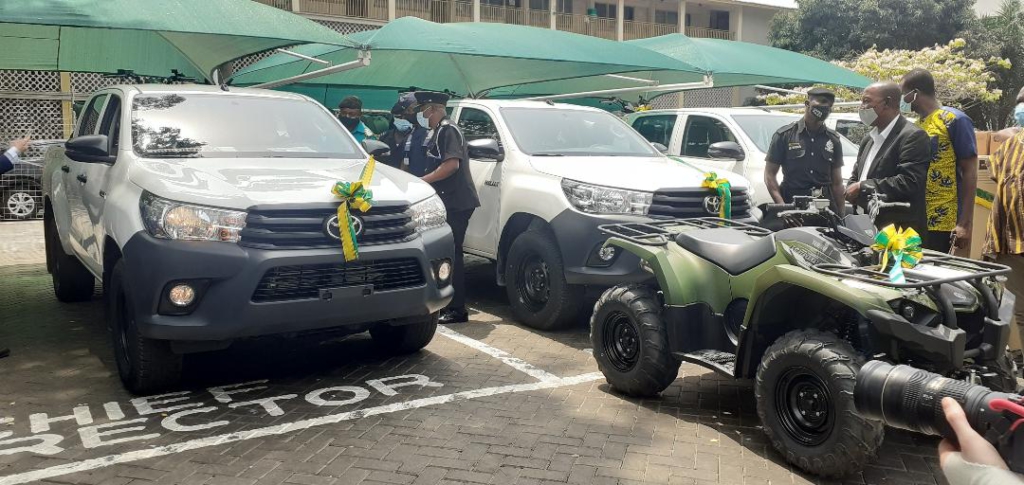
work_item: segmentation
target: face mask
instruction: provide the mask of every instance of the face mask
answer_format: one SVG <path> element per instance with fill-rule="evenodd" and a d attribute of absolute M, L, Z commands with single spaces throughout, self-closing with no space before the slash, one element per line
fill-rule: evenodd
<path fill-rule="evenodd" d="M 413 127 L 412 123 L 407 120 L 399 118 L 396 118 L 394 121 L 395 128 L 400 132 L 405 132 L 412 131 Z"/>
<path fill-rule="evenodd" d="M 430 129 L 430 124 L 429 119 L 425 116 L 423 112 L 419 112 L 415 115 L 417 116 L 417 121 L 419 125 L 426 129 Z"/>
<path fill-rule="evenodd" d="M 1018 104 L 1015 108 L 1014 115 L 1017 125 L 1024 128 L 1024 103 Z"/>
<path fill-rule="evenodd" d="M 826 118 L 827 119 L 831 112 L 831 108 L 826 106 L 813 106 L 810 111 L 813 117 L 822 123 Z"/>
<path fill-rule="evenodd" d="M 913 113 L 912 103 L 916 101 L 917 97 L 917 92 L 913 91 L 913 99 L 909 102 L 906 101 L 906 94 L 900 98 L 900 112 L 907 114 Z"/>
<path fill-rule="evenodd" d="M 360 122 L 359 118 L 345 118 L 343 117 L 339 119 L 343 125 L 351 132 L 357 128 Z"/>
<path fill-rule="evenodd" d="M 869 126 L 873 126 L 878 119 L 878 115 L 875 111 L 873 107 L 869 107 L 865 108 L 862 107 L 859 111 L 859 115 L 860 119 L 865 125 Z"/>

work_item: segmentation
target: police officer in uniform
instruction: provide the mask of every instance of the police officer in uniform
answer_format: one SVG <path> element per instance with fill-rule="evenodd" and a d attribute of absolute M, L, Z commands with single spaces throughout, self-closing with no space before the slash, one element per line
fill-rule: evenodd
<path fill-rule="evenodd" d="M 422 180 L 431 184 L 447 208 L 447 221 L 453 232 L 455 243 L 455 257 L 453 272 L 454 297 L 449 307 L 442 311 L 440 323 L 444 324 L 468 322 L 468 313 L 465 306 L 465 286 L 463 244 L 471 215 L 480 204 L 469 166 L 468 149 L 465 139 L 459 128 L 448 120 L 446 109 L 449 96 L 443 93 L 419 91 L 414 93 L 416 101 L 417 122 L 423 127 L 431 130 L 427 144 L 428 169 Z"/>
<path fill-rule="evenodd" d="M 805 103 L 805 112 L 802 118 L 778 130 L 774 135 L 767 154 L 764 180 L 769 192 L 775 203 L 792 203 L 794 196 L 818 196 L 827 197 L 833 201 L 833 210 L 842 215 L 845 208 L 844 195 L 845 191 L 842 174 L 843 158 L 840 136 L 834 131 L 825 126 L 824 122 L 831 112 L 836 96 L 828 89 L 814 88 L 808 92 L 808 97 Z M 781 167 L 784 181 L 779 185 L 778 172 Z"/>

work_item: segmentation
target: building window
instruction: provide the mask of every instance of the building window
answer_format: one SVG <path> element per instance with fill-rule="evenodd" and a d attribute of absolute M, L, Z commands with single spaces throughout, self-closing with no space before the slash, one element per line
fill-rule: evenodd
<path fill-rule="evenodd" d="M 557 13 L 570 14 L 572 13 L 573 1 L 571 0 L 556 0 L 555 10 Z M 529 0 L 529 8 L 533 10 L 548 11 L 550 6 L 550 0 Z"/>
<path fill-rule="evenodd" d="M 556 9 L 557 12 L 567 14 L 573 14 L 573 0 L 557 0 Z"/>
<path fill-rule="evenodd" d="M 730 31 L 730 12 L 726 11 L 712 10 L 710 13 L 710 23 L 709 28 L 719 30 Z"/>
<path fill-rule="evenodd" d="M 595 3 L 596 16 L 602 18 L 613 19 L 617 19 L 617 4 L 599 3 Z M 624 20 L 629 21 L 634 20 L 634 7 L 626 6 L 624 9 Z"/>
<path fill-rule="evenodd" d="M 655 10 L 655 23 L 669 25 L 678 25 L 678 12 L 673 11 L 669 11 Z"/>
<path fill-rule="evenodd" d="M 685 26 L 689 27 L 689 26 L 693 25 L 691 23 L 691 14 L 687 13 L 685 16 Z"/>

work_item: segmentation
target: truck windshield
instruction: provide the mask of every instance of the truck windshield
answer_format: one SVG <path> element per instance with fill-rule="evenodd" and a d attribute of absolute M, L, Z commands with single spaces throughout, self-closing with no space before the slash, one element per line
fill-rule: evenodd
<path fill-rule="evenodd" d="M 603 112 L 553 108 L 503 108 L 502 113 L 519 148 L 529 156 L 661 156 L 650 144 L 626 124 L 611 114 Z"/>
<path fill-rule="evenodd" d="M 307 101 L 239 95 L 199 94 L 171 94 L 162 93 L 137 95 L 132 102 L 132 140 L 135 153 L 142 157 L 157 158 L 356 158 L 363 156 L 355 142 L 328 112 Z"/>
<path fill-rule="evenodd" d="M 797 115 L 786 116 L 774 115 L 732 115 L 736 122 L 761 152 L 767 153 L 772 138 L 776 131 L 788 124 L 796 121 L 801 117 Z M 854 156 L 859 152 L 859 147 L 840 134 L 843 156 Z"/>

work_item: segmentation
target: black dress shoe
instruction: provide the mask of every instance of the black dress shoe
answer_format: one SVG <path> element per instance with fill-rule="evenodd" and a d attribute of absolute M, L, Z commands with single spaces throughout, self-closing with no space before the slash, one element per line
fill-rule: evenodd
<path fill-rule="evenodd" d="M 446 324 L 464 323 L 469 321 L 468 312 L 464 309 L 446 309 L 441 312 L 439 319 L 439 324 L 448 325 Z"/>

